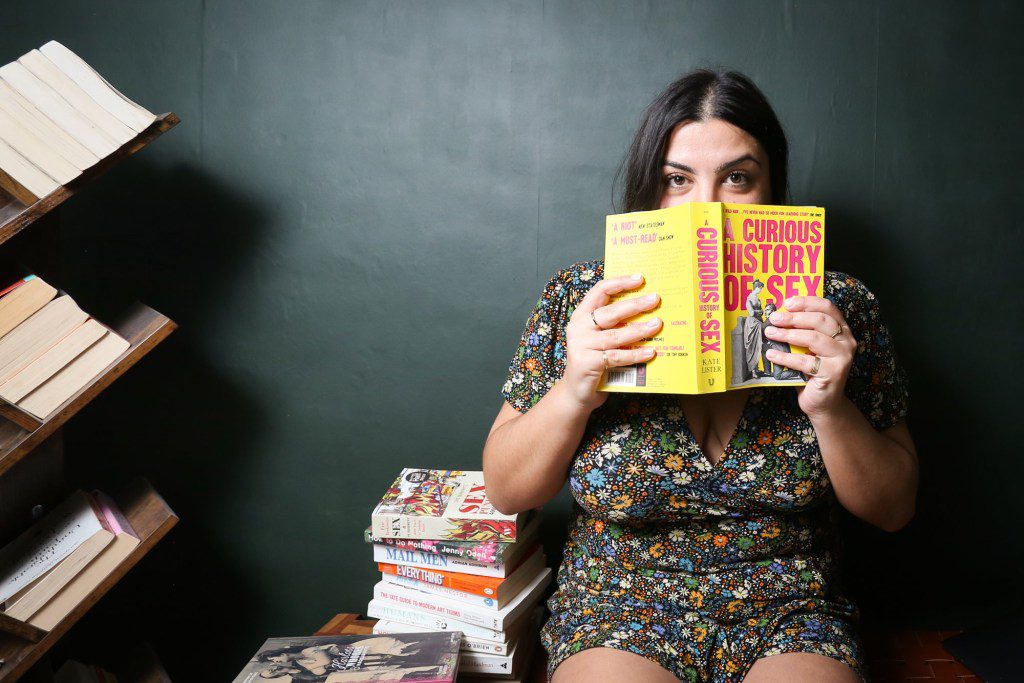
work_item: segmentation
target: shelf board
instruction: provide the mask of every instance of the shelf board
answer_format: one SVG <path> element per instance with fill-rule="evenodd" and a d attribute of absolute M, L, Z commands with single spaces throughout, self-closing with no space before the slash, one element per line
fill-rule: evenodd
<path fill-rule="evenodd" d="M 5 662 L 0 668 L 0 681 L 16 680 L 22 675 L 42 656 L 94 605 L 174 527 L 179 518 L 145 479 L 137 478 L 114 498 L 142 541 L 121 564 L 53 629 L 39 642 L 32 643 L 7 634 L 0 633 L 0 656 Z"/>
<path fill-rule="evenodd" d="M 33 222 L 46 214 L 125 158 L 133 154 L 179 123 L 180 119 L 172 111 L 161 115 L 148 127 L 138 135 L 127 142 L 114 152 L 99 161 L 69 183 L 46 196 L 27 206 L 16 199 L 0 191 L 0 244 L 4 243 Z"/>
<path fill-rule="evenodd" d="M 29 453 L 39 444 L 65 423 L 96 396 L 170 334 L 178 326 L 172 320 L 141 303 L 136 303 L 116 322 L 109 326 L 130 343 L 129 347 L 101 373 L 58 408 L 34 430 L 27 430 L 14 422 L 0 421 L 0 476 Z"/>

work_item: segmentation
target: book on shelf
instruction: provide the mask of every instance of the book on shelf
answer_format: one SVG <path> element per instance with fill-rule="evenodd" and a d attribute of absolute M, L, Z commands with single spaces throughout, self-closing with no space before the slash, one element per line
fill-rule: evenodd
<path fill-rule="evenodd" d="M 452 571 L 441 571 L 407 565 L 378 563 L 378 568 L 382 573 L 383 580 L 407 587 L 477 605 L 498 609 L 503 607 L 520 593 L 545 565 L 546 557 L 539 543 L 534 543 L 531 550 L 507 577 L 485 577 Z"/>
<path fill-rule="evenodd" d="M 23 203 L 30 204 L 77 178 L 80 174 L 130 141 L 157 119 L 155 115 L 123 95 L 76 54 L 56 41 L 51 41 L 37 49 L 31 50 L 14 61 L 0 67 L 0 187 Z"/>
<path fill-rule="evenodd" d="M 421 632 L 415 633 L 271 638 L 265 642 L 235 679 L 233 683 L 252 683 L 270 679 L 281 682 L 322 680 L 367 681 L 388 681 L 415 680 L 421 683 L 455 683 L 460 657 L 459 644 L 460 634 L 456 632 Z"/>
<path fill-rule="evenodd" d="M 373 535 L 385 538 L 476 541 L 515 541 L 528 516 L 527 511 L 508 516 L 496 510 L 487 497 L 482 472 L 477 471 L 404 468 L 373 510 L 371 523 Z"/>
<path fill-rule="evenodd" d="M 706 202 L 689 202 L 663 209 L 610 215 L 606 219 L 604 279 L 637 273 L 646 277 L 642 286 L 612 297 L 612 302 L 656 291 L 660 296 L 660 306 L 624 321 L 620 326 L 642 324 L 654 317 L 662 318 L 662 326 L 654 337 L 646 337 L 627 348 L 655 348 L 656 354 L 650 361 L 607 369 L 598 388 L 603 391 L 690 394 L 709 393 L 760 386 L 805 386 L 807 378 L 801 373 L 768 360 L 764 353 L 771 348 L 790 353 L 808 353 L 807 348 L 767 339 L 763 333 L 772 310 L 786 310 L 785 301 L 794 296 L 823 296 L 825 210 L 814 206 L 784 206 Z"/>
<path fill-rule="evenodd" d="M 0 595 L 4 615 L 49 631 L 89 594 L 140 541 L 112 499 L 97 490 L 91 494 L 79 490 L 45 515 L 0 551 Z"/>
<path fill-rule="evenodd" d="M 532 510 L 526 523 L 516 542 L 480 541 L 470 541 L 387 538 L 373 535 L 372 527 L 368 526 L 364 532 L 364 542 L 371 544 L 383 544 L 406 550 L 419 550 L 489 564 L 513 562 L 518 555 L 529 545 L 524 542 L 534 539 L 538 533 L 542 516 L 539 510 Z"/>
<path fill-rule="evenodd" d="M 78 574 L 71 579 L 59 592 L 40 609 L 27 619 L 30 624 L 47 631 L 51 630 L 104 581 L 137 548 L 141 541 L 136 532 L 113 500 L 107 494 L 94 490 L 93 497 L 114 537 L 112 542 Z"/>
<path fill-rule="evenodd" d="M 501 609 L 474 605 L 450 598 L 395 584 L 382 580 L 374 586 L 374 599 L 390 602 L 398 606 L 414 607 L 425 612 L 443 616 L 464 623 L 480 626 L 497 631 L 503 631 L 512 623 L 525 614 L 538 602 L 544 590 L 550 582 L 552 574 L 551 568 L 544 566 L 519 593 Z"/>
<path fill-rule="evenodd" d="M 105 527 L 104 518 L 90 495 L 83 491 L 78 491 L 52 509 L 0 550 L 0 601 L 5 611 L 9 609 L 13 600 L 26 589 L 58 568 L 66 558 L 74 555 L 75 551 L 95 538 L 103 539 L 108 544 L 113 537 L 111 531 Z"/>
<path fill-rule="evenodd" d="M 127 340 L 89 316 L 66 294 L 57 296 L 57 290 L 39 278 L 31 275 L 6 288 L 0 300 L 0 399 L 17 406 L 41 420 L 45 418 L 88 383 L 128 349 L 130 345 Z"/>

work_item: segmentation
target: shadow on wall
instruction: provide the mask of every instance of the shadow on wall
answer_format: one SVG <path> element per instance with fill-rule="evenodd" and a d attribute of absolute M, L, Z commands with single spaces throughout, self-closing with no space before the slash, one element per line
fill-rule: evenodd
<path fill-rule="evenodd" d="M 1019 581 L 1011 579 L 1019 573 L 1019 563 L 1007 568 L 986 560 L 1002 540 L 1003 527 L 992 522 L 1003 514 L 997 507 L 1008 504 L 985 492 L 990 487 L 983 469 L 991 448 L 977 427 L 990 421 L 983 404 L 973 402 L 953 384 L 961 379 L 942 368 L 917 367 L 911 380 L 911 406 L 907 421 L 919 455 L 920 471 L 916 515 L 907 526 L 894 534 L 878 529 L 842 509 L 842 531 L 847 541 L 845 570 L 851 594 L 860 607 L 865 625 L 896 629 L 952 630 L 968 628 L 1005 614 L 1024 608 L 1024 595 Z M 914 397 L 943 396 L 944 401 L 930 404 L 928 415 L 916 414 Z M 980 583 L 963 578 L 977 575 L 983 565 L 989 565 L 991 581 Z M 905 346 L 900 357 L 921 359 L 923 351 Z M 942 595 L 941 601 L 928 597 Z"/>
<path fill-rule="evenodd" d="M 117 489 L 137 474 L 146 476 L 180 516 L 180 524 L 73 630 L 65 645 L 74 653 L 96 653 L 96 663 L 117 664 L 118 653 L 110 644 L 128 645 L 142 637 L 150 641 L 174 680 L 194 666 L 196 644 L 220 641 L 229 621 L 233 642 L 263 642 L 257 615 L 268 610 L 252 580 L 253 572 L 230 553 L 240 540 L 229 538 L 225 518 L 246 507 L 244 476 L 247 456 L 267 421 L 260 404 L 225 376 L 209 352 L 218 342 L 208 331 L 222 313 L 224 288 L 237 279 L 268 228 L 267 212 L 254 199 L 244 197 L 190 164 L 161 170 L 142 157 L 114 170 L 95 187 L 71 200 L 64 217 L 61 239 L 66 288 L 84 308 L 100 319 L 115 317 L 137 299 L 175 320 L 180 327 L 69 423 L 66 433 L 69 480 L 77 485 Z M 225 680 L 235 672 L 237 661 L 216 662 L 206 659 L 202 666 L 225 669 L 213 678 Z"/>

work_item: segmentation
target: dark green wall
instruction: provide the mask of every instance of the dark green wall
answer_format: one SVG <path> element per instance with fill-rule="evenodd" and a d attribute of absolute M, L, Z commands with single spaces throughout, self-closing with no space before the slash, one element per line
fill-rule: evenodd
<path fill-rule="evenodd" d="M 337 611 L 362 611 L 377 575 L 361 536 L 373 503 L 402 466 L 480 468 L 481 445 L 501 401 L 499 390 L 528 312 L 556 268 L 600 254 L 613 174 L 645 104 L 664 85 L 690 67 L 721 65 L 747 72 L 771 98 L 791 138 L 793 201 L 829 208 L 829 267 L 855 273 L 877 293 L 912 381 L 911 424 L 923 462 L 918 515 L 908 528 L 891 536 L 849 519 L 853 574 L 866 620 L 942 628 L 972 625 L 1022 604 L 1019 492 L 1024 466 L 1019 449 L 1022 317 L 1011 305 L 1022 255 L 1020 154 L 1024 66 L 1017 36 L 1024 14 L 1018 2 L 489 2 L 107 1 L 7 0 L 0 18 L 0 63 L 55 37 L 70 46 L 130 96 L 156 112 L 175 110 L 184 123 L 69 203 L 63 216 L 65 287 L 98 315 L 112 316 L 137 297 L 180 322 L 180 330 L 72 421 L 67 430 L 69 462 L 79 482 L 113 489 L 137 472 L 148 476 L 182 517 L 181 525 L 74 632 L 67 647 L 97 639 L 148 637 L 176 680 L 228 680 L 266 636 L 309 633 Z M 554 563 L 569 505 L 565 490 L 550 506 L 545 538 Z"/>

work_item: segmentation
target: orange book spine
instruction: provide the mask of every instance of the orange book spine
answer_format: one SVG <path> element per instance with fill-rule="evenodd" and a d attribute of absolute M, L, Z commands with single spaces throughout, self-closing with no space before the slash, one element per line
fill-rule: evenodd
<path fill-rule="evenodd" d="M 493 597 L 497 592 L 498 588 L 505 578 L 470 575 L 455 572 L 434 570 L 417 567 L 387 563 L 378 563 L 378 569 L 382 572 L 415 580 L 434 586 L 438 586 L 486 597 Z"/>

